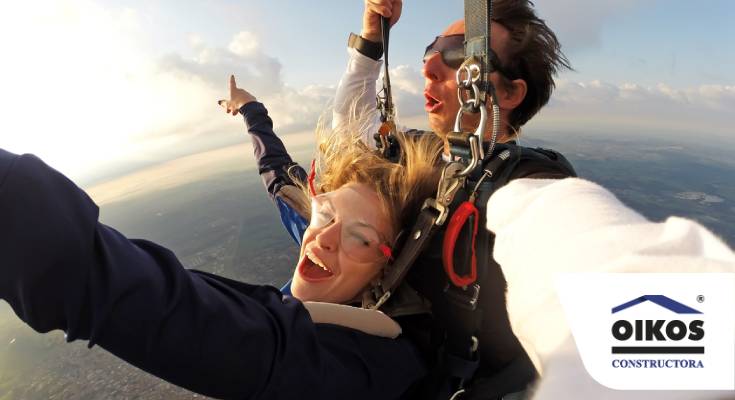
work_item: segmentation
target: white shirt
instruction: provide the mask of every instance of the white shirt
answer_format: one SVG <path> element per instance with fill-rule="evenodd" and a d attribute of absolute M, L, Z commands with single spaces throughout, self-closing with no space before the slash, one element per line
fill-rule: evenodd
<path fill-rule="evenodd" d="M 372 148 L 376 148 L 372 135 L 378 132 L 381 123 L 376 105 L 376 81 L 379 77 L 382 64 L 382 60 L 374 60 L 361 54 L 356 49 L 348 48 L 349 58 L 347 68 L 338 85 L 334 103 L 332 125 L 333 129 L 343 126 L 348 126 L 353 123 L 359 118 L 367 118 L 367 121 L 360 121 L 359 131 L 362 140 Z"/>
<path fill-rule="evenodd" d="M 560 180 L 519 179 L 513 181 L 493 194 L 488 203 L 488 210 L 503 210 L 503 212 L 488 212 L 487 228 L 496 234 L 493 256 L 501 266 L 508 283 L 508 310 L 513 330 L 541 368 L 542 378 L 533 399 L 734 399 L 735 392 L 691 391 L 618 391 L 606 388 L 592 379 L 584 368 L 555 291 L 553 276 L 560 272 L 735 272 L 735 254 L 724 242 L 698 223 L 680 217 L 670 217 L 662 223 L 651 222 L 624 205 L 611 193 L 599 185 L 576 177 Z"/>

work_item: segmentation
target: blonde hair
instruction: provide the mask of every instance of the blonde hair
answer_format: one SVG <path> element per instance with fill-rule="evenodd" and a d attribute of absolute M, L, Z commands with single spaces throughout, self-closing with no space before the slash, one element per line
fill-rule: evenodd
<path fill-rule="evenodd" d="M 385 159 L 379 152 L 370 148 L 357 133 L 361 131 L 354 128 L 355 124 L 349 124 L 334 131 L 325 129 L 321 121 L 317 131 L 317 153 L 315 159 L 315 175 L 313 186 L 317 194 L 334 191 L 345 185 L 354 183 L 366 185 L 377 193 L 382 208 L 391 222 L 393 232 L 398 233 L 405 226 L 411 224 L 418 214 L 425 199 L 434 196 L 440 175 L 439 164 L 443 143 L 435 134 L 409 135 L 398 131 L 395 136 L 400 146 L 400 159 L 396 162 Z M 308 183 L 304 182 L 300 184 L 304 195 L 301 201 L 304 210 L 311 210 L 308 206 L 310 191 Z"/>

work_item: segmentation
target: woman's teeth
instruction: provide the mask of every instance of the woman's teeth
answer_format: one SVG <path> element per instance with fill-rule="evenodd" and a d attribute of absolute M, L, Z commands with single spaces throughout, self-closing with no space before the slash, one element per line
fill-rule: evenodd
<path fill-rule="evenodd" d="M 331 272 L 331 270 L 325 266 L 323 262 L 317 257 L 309 251 L 307 250 L 305 254 L 309 259 L 312 263 L 326 271 Z"/>

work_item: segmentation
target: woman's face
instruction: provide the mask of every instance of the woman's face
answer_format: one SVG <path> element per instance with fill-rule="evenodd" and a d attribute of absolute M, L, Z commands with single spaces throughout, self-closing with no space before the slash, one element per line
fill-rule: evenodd
<path fill-rule="evenodd" d="M 337 303 L 347 303 L 354 299 L 371 281 L 376 278 L 387 261 L 380 249 L 381 245 L 390 245 L 393 235 L 388 216 L 382 211 L 377 194 L 367 186 L 360 184 L 349 184 L 331 192 L 314 197 L 312 201 L 312 217 L 310 225 L 305 232 L 301 248 L 299 262 L 294 273 L 291 288 L 293 296 L 303 301 L 317 301 Z"/>

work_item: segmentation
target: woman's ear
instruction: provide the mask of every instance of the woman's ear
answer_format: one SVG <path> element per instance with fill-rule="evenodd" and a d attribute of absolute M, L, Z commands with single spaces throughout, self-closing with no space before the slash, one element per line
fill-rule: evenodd
<path fill-rule="evenodd" d="M 508 82 L 504 82 L 497 92 L 498 96 L 499 107 L 502 109 L 512 110 L 518 107 L 524 99 L 527 93 L 527 83 L 522 79 L 516 79 Z"/>

